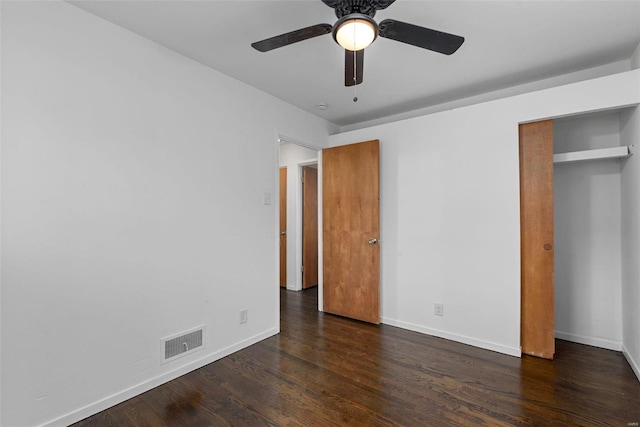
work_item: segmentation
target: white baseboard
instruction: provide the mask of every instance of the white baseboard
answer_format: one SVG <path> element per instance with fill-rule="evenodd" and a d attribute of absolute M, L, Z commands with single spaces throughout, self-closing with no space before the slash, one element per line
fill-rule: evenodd
<path fill-rule="evenodd" d="M 446 339 L 484 349 L 489 350 L 508 355 L 517 357 L 521 357 L 521 349 L 518 347 L 511 347 L 486 341 L 480 340 L 466 336 L 448 332 L 397 320 L 383 317 L 381 318 L 381 322 L 388 325 Z"/>
<path fill-rule="evenodd" d="M 639 381 L 640 381 L 640 365 L 638 361 L 634 360 L 629 352 L 623 344 L 622 346 L 622 352 L 625 357 L 630 365 L 636 376 Z"/>
<path fill-rule="evenodd" d="M 616 351 L 622 351 L 622 343 L 620 342 L 594 337 L 585 336 L 581 335 L 568 333 L 555 330 L 555 336 L 556 338 L 568 341 L 592 346 Z"/>
<path fill-rule="evenodd" d="M 125 401 L 129 399 L 204 366 L 279 333 L 277 327 L 264 332 L 215 352 L 206 355 L 167 372 L 109 396 L 83 407 L 68 413 L 57 418 L 41 424 L 40 427 L 50 427 L 67 426 Z"/>

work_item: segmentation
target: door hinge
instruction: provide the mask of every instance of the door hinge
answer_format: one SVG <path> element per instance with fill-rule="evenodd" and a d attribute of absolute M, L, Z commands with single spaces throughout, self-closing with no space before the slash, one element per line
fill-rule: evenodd
<path fill-rule="evenodd" d="M 301 272 L 304 272 L 304 267 L 302 264 L 301 268 Z"/>
<path fill-rule="evenodd" d="M 301 175 L 301 183 L 304 184 L 304 175 Z"/>

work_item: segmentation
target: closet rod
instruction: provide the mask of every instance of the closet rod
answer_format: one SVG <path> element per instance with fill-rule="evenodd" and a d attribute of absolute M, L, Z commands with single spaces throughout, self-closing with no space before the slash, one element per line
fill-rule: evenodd
<path fill-rule="evenodd" d="M 601 159 L 626 158 L 633 154 L 634 145 L 624 146 L 590 150 L 553 154 L 553 162 L 555 163 L 572 162 L 590 160 Z"/>

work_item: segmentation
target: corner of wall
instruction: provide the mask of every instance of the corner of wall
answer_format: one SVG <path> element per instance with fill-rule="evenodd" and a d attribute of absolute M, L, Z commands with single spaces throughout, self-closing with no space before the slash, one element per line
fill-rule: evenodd
<path fill-rule="evenodd" d="M 638 380 L 640 381 L 640 364 L 635 360 L 633 358 L 626 347 L 623 344 L 622 348 L 622 352 L 626 359 L 630 365 Z"/>
<path fill-rule="evenodd" d="M 636 261 L 640 255 L 640 222 L 638 218 L 640 214 L 640 160 L 637 153 L 624 161 L 621 169 L 622 199 L 621 219 L 622 229 L 622 296 L 623 337 L 622 350 L 629 363 L 640 381 L 640 313 L 637 308 L 640 304 L 640 267 Z M 638 145 L 640 141 L 640 106 L 634 109 L 626 111 L 621 115 L 621 145 Z M 635 49 L 637 55 L 640 49 Z"/>
<path fill-rule="evenodd" d="M 639 43 L 633 53 L 630 59 L 630 64 L 632 69 L 640 69 L 640 43 Z"/>

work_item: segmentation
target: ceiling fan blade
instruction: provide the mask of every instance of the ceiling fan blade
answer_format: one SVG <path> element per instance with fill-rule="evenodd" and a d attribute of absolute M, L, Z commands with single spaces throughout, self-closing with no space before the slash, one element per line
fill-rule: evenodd
<path fill-rule="evenodd" d="M 387 38 L 444 54 L 449 55 L 453 54 L 464 42 L 464 37 L 438 31 L 390 19 L 386 19 L 379 23 L 379 36 Z"/>
<path fill-rule="evenodd" d="M 332 30 L 332 25 L 326 24 L 320 24 L 308 27 L 280 35 L 256 42 L 251 45 L 252 47 L 261 52 L 266 52 L 278 48 L 315 37 L 330 33 Z"/>
<path fill-rule="evenodd" d="M 352 86 L 357 85 L 362 83 L 363 79 L 364 49 L 355 52 L 353 51 L 345 50 L 345 86 Z"/>

